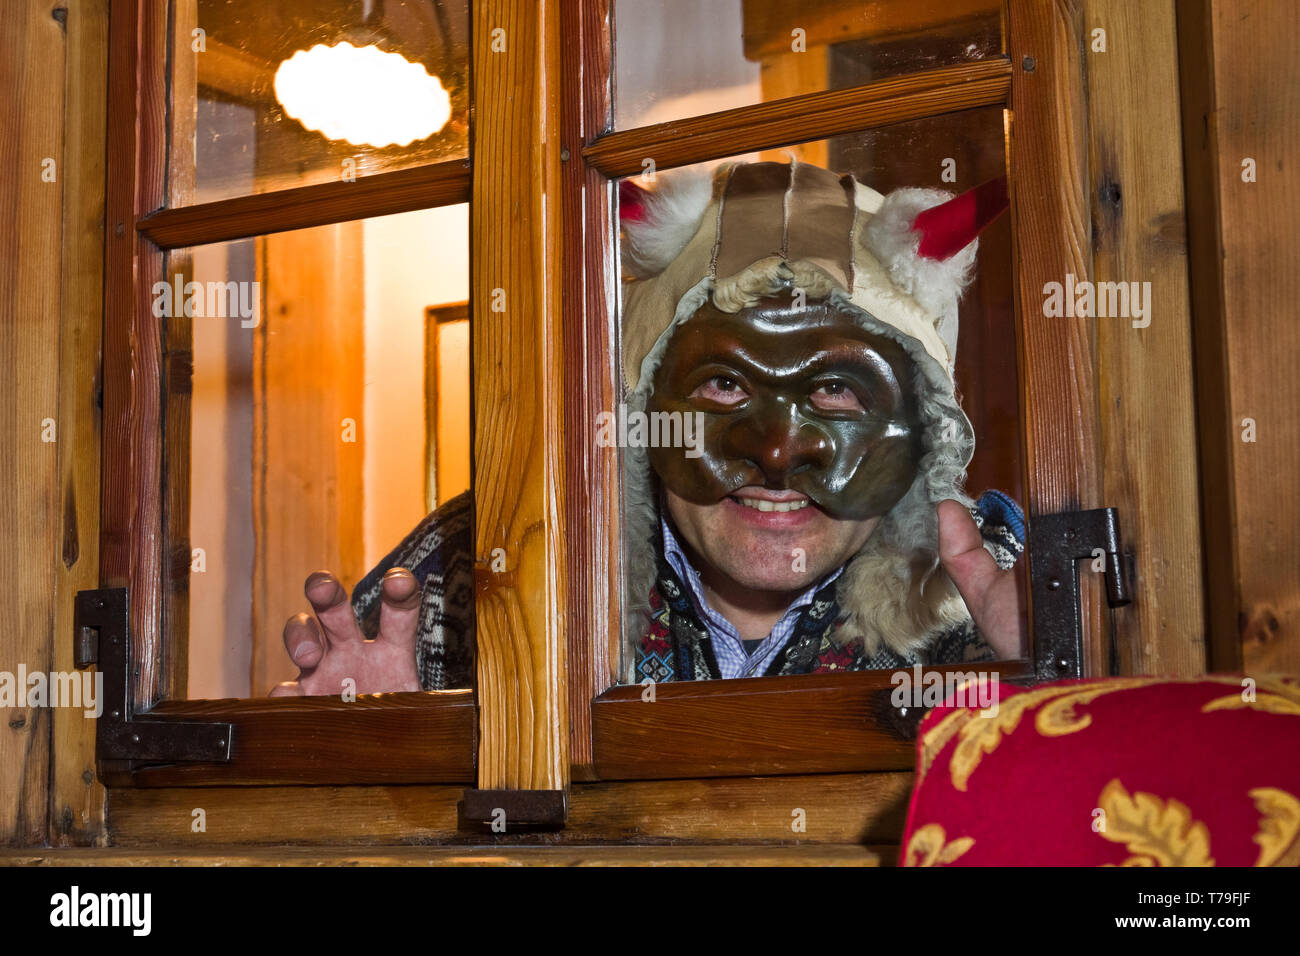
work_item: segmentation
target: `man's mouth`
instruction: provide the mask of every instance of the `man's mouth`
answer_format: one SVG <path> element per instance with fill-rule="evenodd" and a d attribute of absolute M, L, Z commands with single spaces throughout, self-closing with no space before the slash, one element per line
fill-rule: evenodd
<path fill-rule="evenodd" d="M 787 513 L 801 510 L 813 504 L 812 499 L 801 493 L 788 490 L 775 491 L 761 488 L 743 488 L 728 497 L 732 500 L 747 508 L 762 512 Z"/>
<path fill-rule="evenodd" d="M 785 502 L 778 502 L 753 498 L 734 498 L 742 505 L 765 512 L 787 512 L 799 510 L 807 506 L 811 503 L 809 499 Z"/>

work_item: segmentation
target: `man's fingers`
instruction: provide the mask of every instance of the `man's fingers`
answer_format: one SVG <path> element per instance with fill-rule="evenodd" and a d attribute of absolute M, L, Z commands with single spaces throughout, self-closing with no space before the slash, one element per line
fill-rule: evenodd
<path fill-rule="evenodd" d="M 269 693 L 269 697 L 298 696 L 306 696 L 298 681 L 296 681 L 278 683 Z"/>
<path fill-rule="evenodd" d="M 283 633 L 284 644 L 291 660 L 303 671 L 309 671 L 318 665 L 326 650 L 324 640 L 316 621 L 311 615 L 301 612 L 294 615 L 287 621 Z"/>
<path fill-rule="evenodd" d="M 945 559 L 958 556 L 976 549 L 983 550 L 983 540 L 977 525 L 967 509 L 958 502 L 950 499 L 940 502 L 938 506 L 940 556 Z"/>
<path fill-rule="evenodd" d="M 995 560 L 984 548 L 982 535 L 968 510 L 957 501 L 947 500 L 939 503 L 939 550 L 942 564 L 961 594 L 982 636 L 1000 658 L 1009 659 L 1019 657 L 1021 652 L 1023 624 L 1020 612 L 1018 588 L 1013 574 L 999 569 Z"/>
<path fill-rule="evenodd" d="M 329 643 L 338 642 L 361 641 L 363 637 L 357 622 L 346 591 L 331 572 L 319 571 L 311 574 L 307 579 L 304 590 Z"/>
<path fill-rule="evenodd" d="M 995 581 L 999 572 L 996 562 L 983 546 L 983 539 L 975 522 L 966 508 L 956 501 L 946 499 L 938 505 L 940 559 L 969 606 L 974 596 L 986 589 Z"/>
<path fill-rule="evenodd" d="M 393 568 L 385 574 L 381 589 L 381 606 L 378 638 L 414 648 L 421 600 L 421 590 L 412 572 L 402 568 Z"/>

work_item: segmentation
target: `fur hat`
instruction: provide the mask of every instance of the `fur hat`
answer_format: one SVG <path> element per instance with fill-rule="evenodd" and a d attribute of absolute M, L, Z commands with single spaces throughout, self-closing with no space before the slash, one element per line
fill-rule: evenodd
<path fill-rule="evenodd" d="M 925 448 L 913 486 L 882 520 L 837 582 L 837 596 L 851 633 L 860 633 L 868 656 L 885 647 L 899 654 L 911 654 L 969 616 L 962 599 L 938 562 L 936 502 L 948 497 L 971 504 L 961 488 L 974 447 L 973 430 L 955 398 L 953 381 L 960 295 L 972 276 L 978 232 L 1006 207 L 1006 180 L 997 180 L 957 197 L 935 189 L 898 189 L 885 197 L 849 176 L 797 162 L 725 164 L 706 176 L 690 170 L 659 175 L 652 190 L 624 181 L 619 189 L 624 271 L 622 326 L 623 371 L 630 410 L 645 410 L 656 372 L 675 330 L 709 300 L 721 311 L 733 313 L 771 295 L 801 289 L 808 301 L 823 300 L 867 329 L 898 342 L 914 364 Z M 625 637 L 635 641 L 646 627 L 647 599 L 656 574 L 652 550 L 639 543 L 651 540 L 658 523 L 658 501 L 645 448 L 625 448 L 625 529 L 630 546 L 624 550 Z"/>

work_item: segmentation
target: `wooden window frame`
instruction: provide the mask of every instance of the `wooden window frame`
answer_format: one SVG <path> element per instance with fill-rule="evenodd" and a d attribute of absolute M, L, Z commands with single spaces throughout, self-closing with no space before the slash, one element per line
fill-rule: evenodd
<path fill-rule="evenodd" d="M 182 654 L 167 654 L 172 612 L 185 595 L 168 593 L 169 567 L 188 567 L 188 542 L 168 542 L 166 510 L 189 498 L 164 485 L 167 393 L 187 389 L 193 361 L 186 343 L 166 353 L 161 325 L 151 312 L 151 287 L 163 274 L 168 250 L 471 201 L 474 183 L 471 161 L 456 160 L 339 181 L 168 209 L 166 190 L 169 1 L 165 0 L 111 0 L 109 15 L 109 51 L 107 211 L 109 225 L 105 258 L 105 317 L 102 384 L 104 426 L 100 586 L 128 588 L 135 714 L 153 720 L 228 721 L 236 730 L 230 762 L 138 765 L 125 761 L 100 761 L 101 777 L 107 785 L 139 787 L 271 784 L 475 783 L 478 745 L 475 690 L 361 695 L 353 702 L 323 698 L 167 700 L 184 679 Z M 382 764 L 374 760 L 376 739 L 385 741 Z"/>
<path fill-rule="evenodd" d="M 614 407 L 621 392 L 616 363 L 617 277 L 612 180 L 640 172 L 648 155 L 661 170 L 982 106 L 1001 105 L 1013 116 L 1008 137 L 1017 346 L 1028 517 L 1100 506 L 1100 470 L 1095 379 L 1096 330 L 1092 319 L 1028 321 L 1041 310 L 1043 283 L 1089 274 L 1079 53 L 1067 43 L 1081 10 L 1029 0 L 1006 0 L 1003 7 L 1004 56 L 633 129 L 612 131 L 612 0 L 576 0 L 566 6 L 565 90 L 566 208 L 574 214 L 565 236 L 565 326 L 584 346 L 567 352 L 569 466 L 566 484 L 587 506 L 572 510 L 569 574 L 576 585 L 570 609 L 570 673 L 573 779 L 631 779 L 911 769 L 915 759 L 908 726 L 890 726 L 888 672 L 677 683 L 657 686 L 652 704 L 643 699 L 644 688 L 616 681 L 621 639 L 617 548 L 621 539 L 618 452 L 571 438 L 591 434 L 597 412 Z M 1081 580 L 1085 673 L 1098 673 L 1106 657 L 1099 587 Z M 980 666 L 1007 681 L 1029 681 L 1034 669 L 1028 659 Z"/>
<path fill-rule="evenodd" d="M 473 103 L 510 103 L 509 111 L 476 111 L 472 163 L 460 161 L 176 209 L 165 209 L 166 16 L 160 1 L 111 0 L 101 585 L 130 588 L 130 629 L 140 653 L 133 681 L 138 713 L 157 719 L 199 715 L 236 724 L 236 755 L 229 765 L 102 768 L 111 785 L 462 783 L 485 789 L 566 790 L 571 780 L 831 773 L 911 767 L 907 727 L 891 727 L 878 708 L 889 675 L 872 673 L 661 685 L 652 706 L 615 679 L 621 649 L 619 463 L 616 451 L 588 441 L 596 415 L 619 400 L 612 177 L 640 171 L 640 157 L 652 150 L 660 169 L 981 105 L 1006 104 L 1013 112 L 1009 151 L 1027 510 L 1033 516 L 1099 505 L 1094 322 L 1086 319 L 1032 322 L 1044 282 L 1088 273 L 1079 52 L 1068 44 L 1079 9 L 1006 0 L 1007 57 L 632 130 L 610 133 L 611 0 L 472 0 Z M 185 374 L 185 356 L 164 356 L 159 325 L 150 314 L 150 279 L 162 275 L 165 249 L 471 200 L 478 679 L 474 691 L 366 696 L 353 703 L 316 699 L 165 701 L 173 680 L 164 654 L 166 565 L 190 556 L 164 553 L 163 540 L 162 402 L 168 374 Z M 1099 587 L 1084 590 L 1084 631 L 1089 671 L 1105 658 Z M 515 57 L 482 56 L 483 33 L 500 26 Z M 393 753 L 382 768 L 362 763 L 377 732 Z M 994 665 L 1009 681 L 1029 675 L 1024 661 Z M 506 290 L 507 312 L 488 312 L 492 292 Z M 507 553 L 507 572 L 493 572 L 489 558 L 499 547 Z M 314 754 L 299 753 L 295 742 L 308 734 Z"/>

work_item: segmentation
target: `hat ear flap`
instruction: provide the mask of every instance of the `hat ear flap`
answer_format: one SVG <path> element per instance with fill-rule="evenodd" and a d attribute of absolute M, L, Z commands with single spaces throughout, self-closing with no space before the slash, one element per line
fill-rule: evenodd
<path fill-rule="evenodd" d="M 656 174 L 652 188 L 645 186 L 634 177 L 619 182 L 619 216 L 623 272 L 632 279 L 648 279 L 661 273 L 677 258 L 697 232 L 704 213 L 712 197 L 712 169 L 688 168 Z"/>
<path fill-rule="evenodd" d="M 955 197 L 941 190 L 904 188 L 890 192 L 865 227 L 862 241 L 884 267 L 893 283 L 935 318 L 935 327 L 952 357 L 956 355 L 959 298 L 973 277 L 978 233 L 1007 208 L 1006 180 L 1002 177 Z"/>

